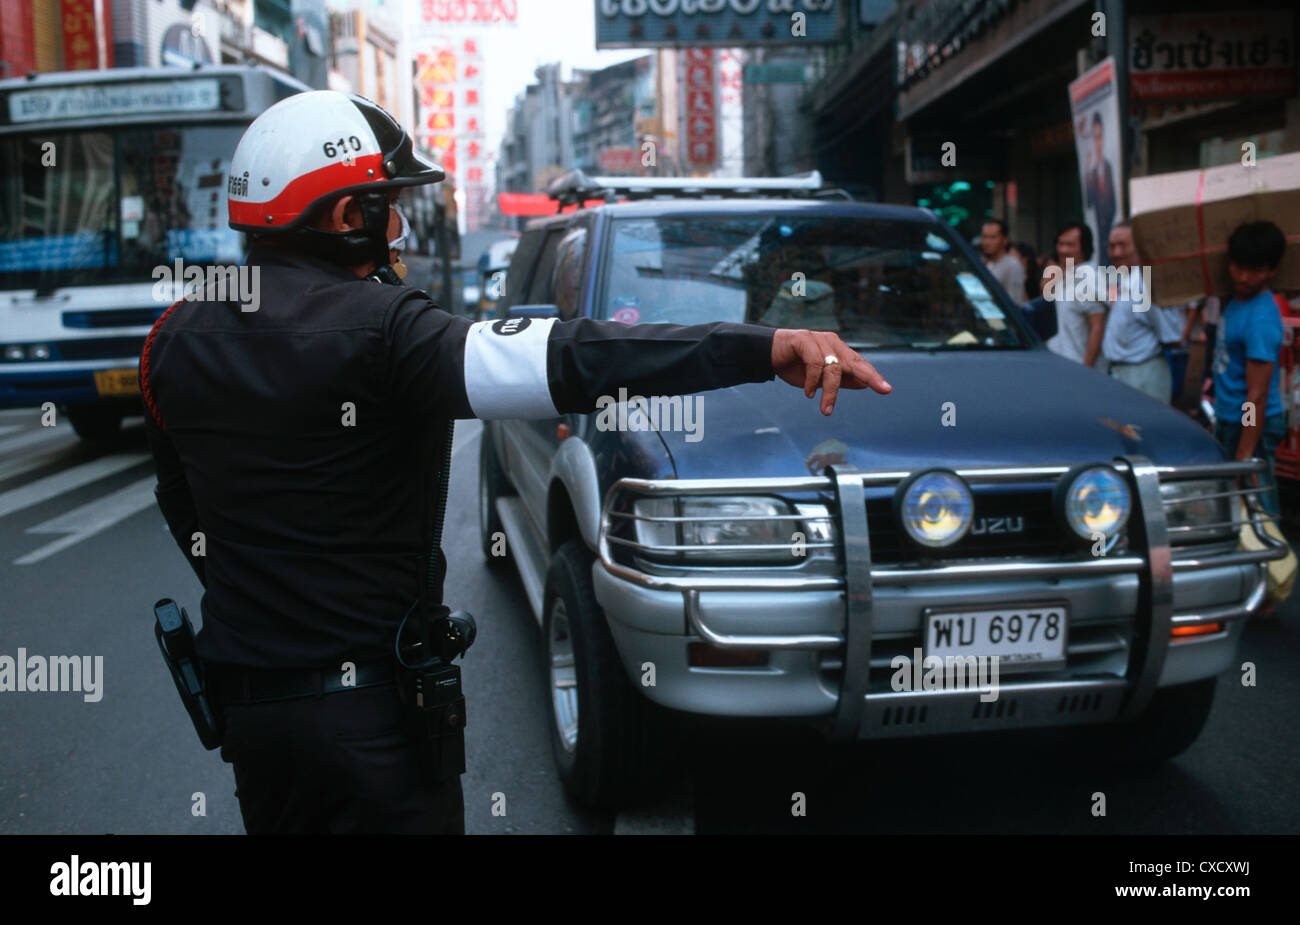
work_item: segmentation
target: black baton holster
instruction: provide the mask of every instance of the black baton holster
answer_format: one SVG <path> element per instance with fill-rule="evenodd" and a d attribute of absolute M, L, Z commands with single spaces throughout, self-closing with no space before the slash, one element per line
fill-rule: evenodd
<path fill-rule="evenodd" d="M 220 747 L 224 734 L 223 714 L 213 701 L 208 687 L 203 664 L 195 652 L 193 630 L 187 613 L 169 598 L 163 598 L 154 604 L 156 639 L 183 703 L 205 748 L 210 750 Z"/>

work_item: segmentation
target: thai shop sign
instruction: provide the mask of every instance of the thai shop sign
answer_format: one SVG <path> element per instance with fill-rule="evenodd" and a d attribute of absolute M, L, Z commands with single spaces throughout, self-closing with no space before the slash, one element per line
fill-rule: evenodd
<path fill-rule="evenodd" d="M 1130 97 L 1157 100 L 1216 99 L 1265 95 L 1290 95 L 1296 90 L 1293 15 L 1291 10 L 1244 10 L 1236 12 L 1188 13 L 1132 17 L 1130 32 Z"/>
<path fill-rule="evenodd" d="M 187 113 L 215 111 L 221 108 L 220 86 L 217 78 L 203 77 L 196 78 L 182 77 L 177 79 L 47 87 L 15 90 L 9 94 L 9 119 L 13 123 L 52 119 L 93 118 L 120 116 L 132 116 L 157 113 Z"/>
<path fill-rule="evenodd" d="M 853 0 L 595 0 L 597 48 L 633 48 L 714 45 L 733 47 L 751 45 L 786 45 L 835 42 L 840 34 L 841 7 Z"/>

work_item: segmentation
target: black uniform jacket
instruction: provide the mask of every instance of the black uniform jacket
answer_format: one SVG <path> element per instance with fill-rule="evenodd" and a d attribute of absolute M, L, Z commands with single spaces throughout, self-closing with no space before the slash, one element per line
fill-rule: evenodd
<path fill-rule="evenodd" d="M 738 323 L 626 325 L 613 321 L 539 319 L 474 323 L 439 310 L 422 291 L 369 281 L 310 256 L 255 247 L 246 264 L 257 268 L 260 297 L 254 311 L 236 301 L 181 301 L 160 317 L 146 341 L 139 365 L 148 439 L 158 470 L 157 500 L 173 535 L 205 586 L 198 651 L 204 659 L 258 668 L 323 667 L 390 656 L 397 624 L 417 598 L 432 506 L 428 474 L 437 467 L 447 419 L 546 418 L 595 410 L 597 399 L 626 387 L 632 395 L 681 394 L 771 379 L 772 328 Z"/>

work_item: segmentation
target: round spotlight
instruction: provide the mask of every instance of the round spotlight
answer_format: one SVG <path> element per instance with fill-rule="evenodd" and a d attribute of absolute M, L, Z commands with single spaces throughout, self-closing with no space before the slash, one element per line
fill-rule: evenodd
<path fill-rule="evenodd" d="M 920 472 L 900 484 L 895 494 L 894 507 L 896 517 L 904 532 L 914 542 L 929 549 L 951 546 L 965 536 L 971 524 L 973 511 L 973 497 L 970 489 L 962 479 L 951 471 L 937 469 Z"/>
<path fill-rule="evenodd" d="M 1054 492 L 1057 512 L 1069 529 L 1080 539 L 1091 542 L 1098 533 L 1108 539 L 1115 536 L 1126 524 L 1131 508 L 1131 494 L 1128 484 L 1114 468 L 1106 465 L 1085 465 L 1067 472 L 1059 481 Z"/>

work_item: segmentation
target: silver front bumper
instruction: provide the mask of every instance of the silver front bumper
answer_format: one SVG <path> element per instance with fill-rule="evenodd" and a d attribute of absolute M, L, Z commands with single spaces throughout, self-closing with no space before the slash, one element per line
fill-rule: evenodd
<path fill-rule="evenodd" d="M 1240 477 L 1262 469 L 1261 461 L 1161 468 L 1138 456 L 1113 463 L 1132 483 L 1134 505 L 1129 524 L 1129 552 L 1092 559 L 972 561 L 927 568 L 872 568 L 864 492 L 866 486 L 894 484 L 911 473 L 828 469 L 828 476 L 792 479 L 619 481 L 607 494 L 593 581 L 627 671 L 649 698 L 671 708 L 712 715 L 808 717 L 835 739 L 871 738 L 1108 721 L 1139 716 L 1156 688 L 1214 676 L 1231 665 L 1245 620 L 1263 602 L 1266 561 L 1285 556 L 1285 547 L 1265 534 L 1257 505 L 1249 517 L 1265 549 L 1198 556 L 1172 548 L 1159 486 L 1162 479 Z M 616 494 L 663 495 L 811 492 L 834 490 L 839 566 L 835 575 L 739 575 L 723 566 L 701 574 L 655 574 L 617 561 L 610 544 Z M 919 645 L 922 609 L 953 604 L 980 606 L 1050 599 L 1068 602 L 1071 628 L 1068 669 L 1037 675 L 1003 675 L 996 700 L 977 691 L 897 691 L 881 681 L 892 657 Z M 753 668 L 702 668 L 687 663 L 691 643 L 767 652 L 767 665 Z M 1069 466 L 958 469 L 971 484 L 1057 479 Z M 1222 623 L 1218 632 L 1180 638 L 1175 630 Z M 647 662 L 655 665 L 655 685 L 642 686 Z"/>

